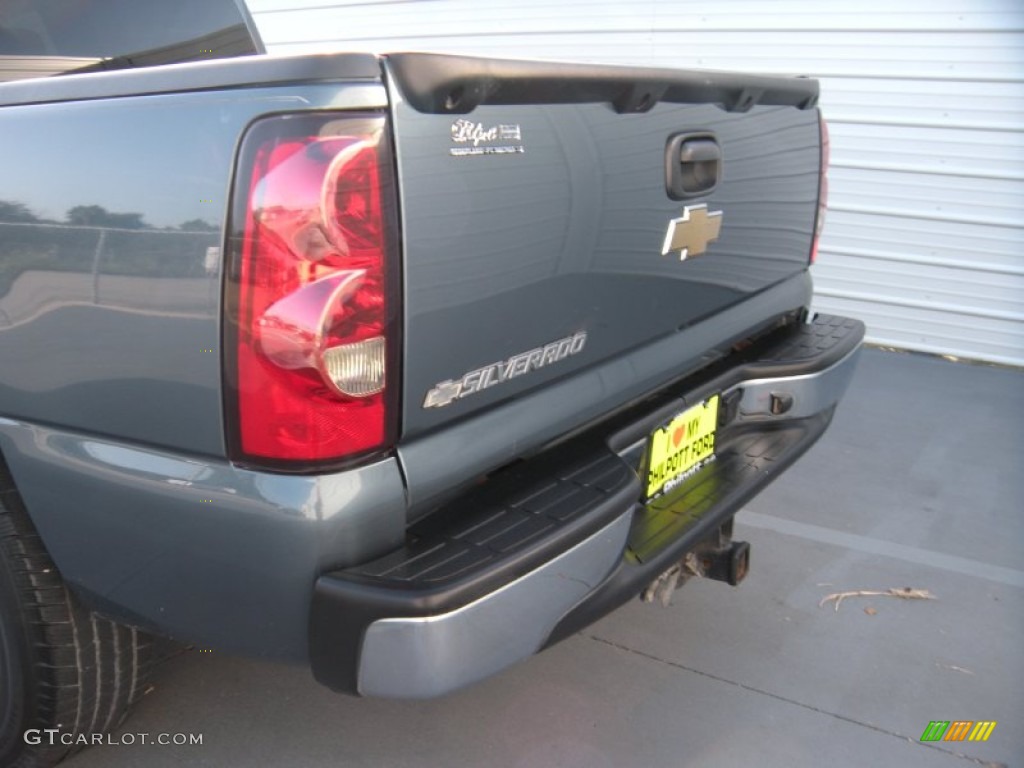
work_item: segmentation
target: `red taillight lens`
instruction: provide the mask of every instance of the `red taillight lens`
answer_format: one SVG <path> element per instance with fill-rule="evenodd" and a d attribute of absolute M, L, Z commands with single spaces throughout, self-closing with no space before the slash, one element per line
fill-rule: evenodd
<path fill-rule="evenodd" d="M 810 263 L 816 263 L 821 233 L 823 229 L 827 210 L 828 186 L 828 179 L 827 175 L 830 158 L 830 142 L 827 122 L 819 115 L 821 150 L 819 177 L 819 194 L 814 233 L 810 257 Z"/>
<path fill-rule="evenodd" d="M 226 343 L 229 385 L 228 430 L 235 458 L 286 462 L 339 460 L 382 448 L 393 438 L 393 367 L 388 360 L 396 343 L 390 305 L 395 193 L 384 117 L 376 115 L 273 116 L 253 124 L 242 143 L 233 205 Z"/>

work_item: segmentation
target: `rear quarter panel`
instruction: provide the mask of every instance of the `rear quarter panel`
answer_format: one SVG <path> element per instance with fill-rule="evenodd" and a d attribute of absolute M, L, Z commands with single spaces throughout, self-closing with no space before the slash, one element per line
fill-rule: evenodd
<path fill-rule="evenodd" d="M 219 337 L 222 233 L 236 144 L 247 123 L 268 112 L 347 106 L 343 84 L 155 95 L 2 107 L 0 113 L 5 159 L 0 184 L 0 367 L 0 415 L 201 454 L 224 456 Z M 384 105 L 384 91 L 374 88 L 375 100 L 361 87 L 350 91 L 358 106 Z"/>
<path fill-rule="evenodd" d="M 103 98 L 0 107 L 3 172 L 0 176 L 0 449 L 39 532 L 65 579 L 94 607 L 115 618 L 210 648 L 300 660 L 305 657 L 308 607 L 316 573 L 360 561 L 397 545 L 404 534 L 406 500 L 397 461 L 390 457 L 345 473 L 318 476 L 272 475 L 240 469 L 224 459 L 220 334 L 222 232 L 237 142 L 251 120 L 269 113 L 311 109 L 384 108 L 387 97 L 379 83 L 340 81 Z M 153 80 L 153 72 L 89 76 L 105 82 Z M 60 78 L 51 87 L 73 92 L 74 78 Z M 287 65 L 268 61 L 224 67 Z"/>

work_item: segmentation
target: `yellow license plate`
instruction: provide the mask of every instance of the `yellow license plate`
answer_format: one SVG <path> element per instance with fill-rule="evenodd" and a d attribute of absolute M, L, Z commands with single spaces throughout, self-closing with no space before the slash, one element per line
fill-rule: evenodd
<path fill-rule="evenodd" d="M 650 499 L 673 488 L 714 457 L 716 431 L 718 418 L 719 396 L 715 395 L 709 399 L 686 410 L 677 416 L 666 426 L 655 430 L 649 438 L 647 454 L 646 498 Z"/>

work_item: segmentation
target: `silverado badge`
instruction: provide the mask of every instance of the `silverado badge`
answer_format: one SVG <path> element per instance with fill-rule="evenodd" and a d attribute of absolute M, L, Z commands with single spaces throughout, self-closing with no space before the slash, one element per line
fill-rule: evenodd
<path fill-rule="evenodd" d="M 505 360 L 497 361 L 466 373 L 456 380 L 446 380 L 435 385 L 427 394 L 422 408 L 444 407 L 457 400 L 563 360 L 582 352 L 587 340 L 587 331 L 580 331 L 574 334 L 521 353 L 515 354 Z"/>
<path fill-rule="evenodd" d="M 680 250 L 680 261 L 706 252 L 708 243 L 718 239 L 722 222 L 722 211 L 708 212 L 706 203 L 693 206 L 684 206 L 682 217 L 670 220 L 663 245 L 662 256 Z"/>

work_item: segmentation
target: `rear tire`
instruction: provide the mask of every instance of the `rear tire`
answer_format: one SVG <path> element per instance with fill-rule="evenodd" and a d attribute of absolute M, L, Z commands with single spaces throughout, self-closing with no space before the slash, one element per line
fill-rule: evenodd
<path fill-rule="evenodd" d="M 153 638 L 139 630 L 104 619 L 81 605 L 66 587 L 30 520 L 6 466 L 0 458 L 0 766 L 7 768 L 40 768 L 53 765 L 86 746 L 96 734 L 104 734 L 120 725 L 134 702 L 141 697 L 153 660 Z M 44 729 L 59 729 L 52 736 Z"/>

